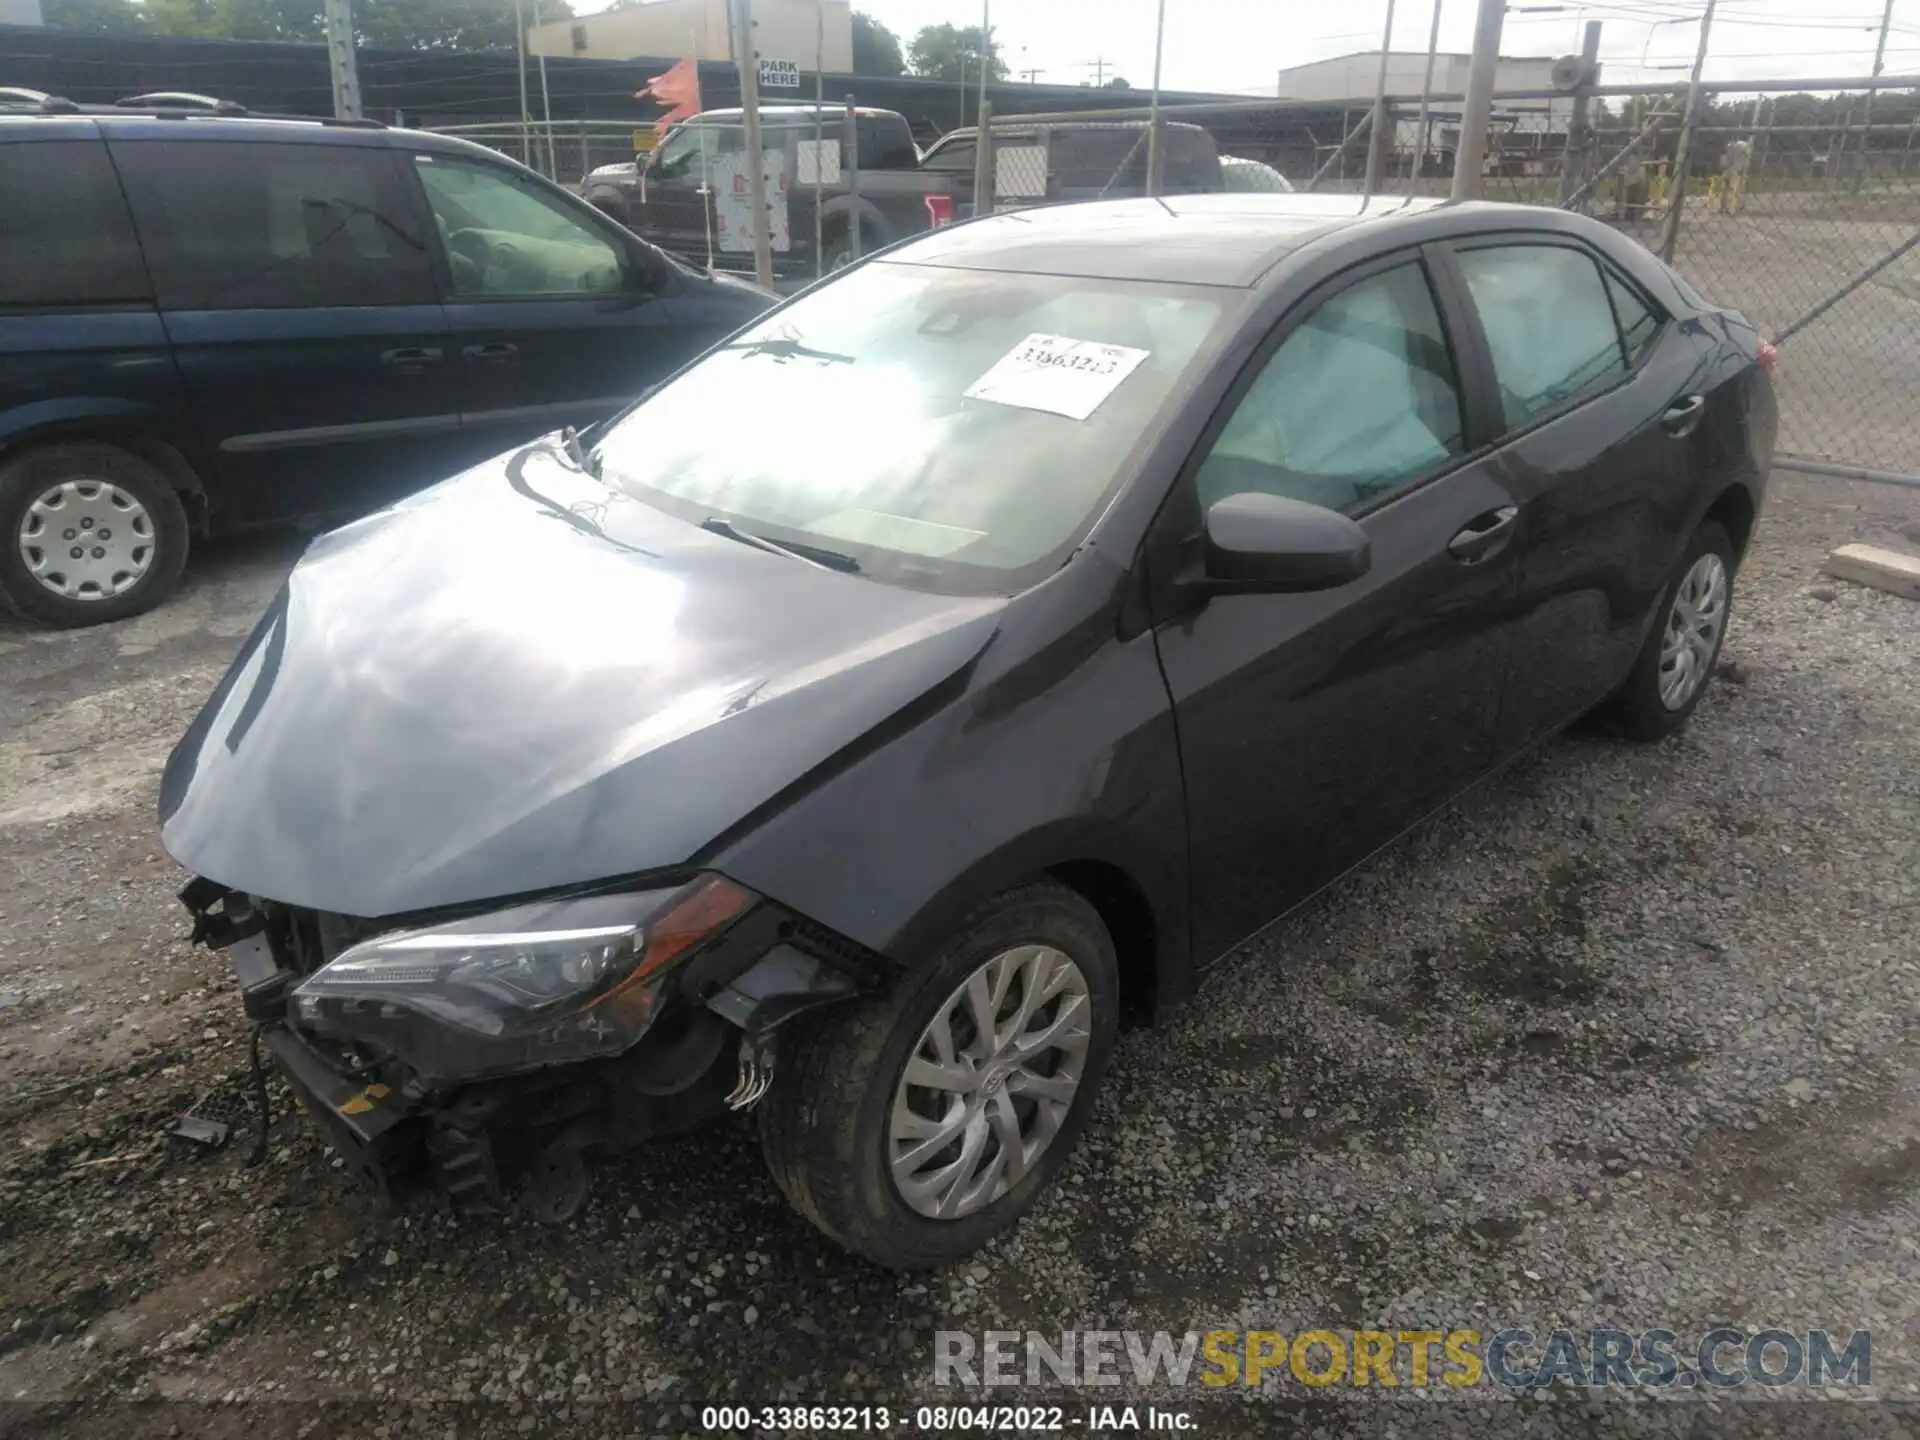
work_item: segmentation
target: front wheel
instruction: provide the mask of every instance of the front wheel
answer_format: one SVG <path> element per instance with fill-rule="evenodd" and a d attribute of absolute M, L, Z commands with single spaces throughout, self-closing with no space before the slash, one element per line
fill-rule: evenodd
<path fill-rule="evenodd" d="M 181 499 L 165 475 L 144 459 L 116 445 L 88 441 L 50 444 L 24 452 L 0 468 L 0 593 L 19 613 L 51 625 L 70 628 L 124 618 L 155 607 L 177 584 L 188 552 L 189 527 Z"/>
<path fill-rule="evenodd" d="M 892 1269 L 926 1268 L 959 1259 L 1017 1220 L 1059 1170 L 1087 1119 L 1117 1034 L 1118 970 L 1112 940 L 1087 901 L 1058 885 L 1037 883 L 1001 896 L 973 914 L 933 963 L 909 973 L 888 994 L 852 1009 L 803 1018 L 781 1034 L 776 1080 L 760 1112 L 763 1146 L 774 1178 L 791 1203 L 842 1246 Z"/>
<path fill-rule="evenodd" d="M 1707 521 L 1694 534 L 1662 598 L 1659 616 L 1627 681 L 1604 706 L 1601 716 L 1622 733 L 1637 740 L 1656 740 L 1682 728 L 1703 696 L 1715 668 L 1731 612 L 1735 561 L 1731 540 L 1721 525 Z"/>

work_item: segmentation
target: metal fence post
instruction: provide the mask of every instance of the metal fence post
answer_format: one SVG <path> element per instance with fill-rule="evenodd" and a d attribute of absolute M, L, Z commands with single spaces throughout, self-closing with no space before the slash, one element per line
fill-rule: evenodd
<path fill-rule="evenodd" d="M 1563 208 L 1584 179 L 1591 152 L 1592 130 L 1590 115 L 1593 86 L 1595 82 L 1601 36 L 1601 22 L 1593 21 L 1586 24 L 1583 34 L 1582 57 L 1582 78 L 1574 96 L 1560 186 L 1560 203 Z"/>
<path fill-rule="evenodd" d="M 588 139 L 587 138 L 587 121 L 582 117 L 577 122 L 580 175 L 583 182 L 590 172 Z"/>
<path fill-rule="evenodd" d="M 1667 197 L 1667 207 L 1656 251 L 1663 260 L 1671 263 L 1676 250 L 1683 217 L 1688 185 L 1688 171 L 1691 163 L 1693 143 L 1697 128 L 1702 88 L 1697 82 L 1690 86 L 1681 128 L 1677 142 L 1671 187 Z"/>
<path fill-rule="evenodd" d="M 1384 95 L 1377 98 L 1370 113 L 1370 131 L 1363 191 L 1363 198 L 1383 192 L 1388 159 L 1396 138 L 1387 101 Z"/>
<path fill-rule="evenodd" d="M 848 93 L 843 121 L 843 150 L 846 158 L 843 166 L 849 197 L 848 230 L 848 252 L 850 261 L 859 259 L 861 255 L 861 228 L 859 214 L 859 170 L 856 98 Z"/>
<path fill-rule="evenodd" d="M 994 171 L 992 135 L 993 106 L 991 100 L 982 100 L 979 105 L 974 176 L 974 214 L 990 213 L 993 209 Z M 986 202 L 983 210 L 982 197 Z"/>

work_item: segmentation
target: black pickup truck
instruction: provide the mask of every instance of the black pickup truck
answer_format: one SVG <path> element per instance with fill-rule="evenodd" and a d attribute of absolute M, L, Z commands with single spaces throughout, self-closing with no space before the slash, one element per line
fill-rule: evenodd
<path fill-rule="evenodd" d="M 776 224 L 775 271 L 782 278 L 811 278 L 819 268 L 837 269 L 852 257 L 856 225 L 862 252 L 953 219 L 960 205 L 971 206 L 973 175 L 920 169 L 921 155 L 905 118 L 896 112 L 862 107 L 853 110 L 858 156 L 846 155 L 844 105 L 793 104 L 761 107 L 763 147 L 784 152 L 785 208 L 784 247 Z M 646 239 L 697 266 L 751 270 L 751 246 L 728 238 L 728 217 L 740 213 L 724 193 L 737 168 L 726 163 L 744 152 L 744 126 L 738 108 L 697 113 L 671 130 L 657 149 L 633 163 L 604 166 L 589 173 L 581 187 L 584 198 Z M 816 192 L 825 265 L 815 266 Z M 817 135 L 826 164 L 816 188 L 813 155 Z M 849 188 L 850 158 L 858 161 L 858 193 Z"/>
<path fill-rule="evenodd" d="M 763 146 L 783 151 L 785 228 L 776 221 L 775 272 L 782 279 L 801 279 L 842 266 L 851 258 L 856 230 L 862 252 L 972 213 L 978 134 L 972 126 L 945 134 L 922 155 L 905 118 L 893 111 L 856 107 L 853 113 L 858 147 L 857 189 L 850 187 L 845 142 L 845 105 L 762 106 Z M 586 199 L 650 241 L 697 266 L 750 271 L 751 247 L 727 223 L 743 210 L 724 193 L 738 178 L 744 143 L 740 110 L 702 111 L 671 130 L 659 148 L 636 163 L 606 166 L 589 173 L 581 188 Z M 997 209 L 1144 194 L 1147 162 L 1147 124 L 1142 121 L 1044 121 L 1013 118 L 992 125 Z M 1163 126 L 1162 193 L 1187 194 L 1228 188 L 1211 133 L 1196 125 L 1169 123 Z M 823 266 L 815 263 L 815 135 L 827 162 L 818 187 Z"/>

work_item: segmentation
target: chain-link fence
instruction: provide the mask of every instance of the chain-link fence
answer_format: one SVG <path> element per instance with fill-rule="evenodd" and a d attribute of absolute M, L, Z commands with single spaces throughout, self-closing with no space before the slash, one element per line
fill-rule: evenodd
<path fill-rule="evenodd" d="M 1482 184 L 1486 199 L 1573 207 L 1608 222 L 1668 258 L 1711 301 L 1740 311 L 1783 350 L 1775 380 L 1781 407 L 1780 455 L 1788 465 L 1901 479 L 1920 475 L 1920 90 L 1889 90 L 1859 80 L 1805 94 L 1701 93 L 1690 107 L 1684 88 L 1664 95 L 1638 87 L 1496 97 Z M 1443 99 L 1350 108 L 1338 134 L 1326 127 L 1326 112 L 1277 102 L 1174 107 L 1163 114 L 1156 189 L 1160 194 L 1286 188 L 1331 192 L 1441 196 L 1449 193 L 1459 132 L 1459 103 Z M 1145 115 L 1106 112 L 1027 117 L 994 131 L 998 207 L 1146 193 L 1150 125 Z"/>
<path fill-rule="evenodd" d="M 652 129 L 618 121 L 574 120 L 530 121 L 524 126 L 513 120 L 435 125 L 428 117 L 408 117 L 408 123 L 416 128 L 464 138 L 507 155 L 569 188 L 577 188 L 586 175 L 605 165 L 634 163 L 638 149 L 652 143 Z"/>
<path fill-rule="evenodd" d="M 1668 258 L 1704 295 L 1742 313 L 1783 348 L 1775 378 L 1781 406 L 1780 451 L 1794 461 L 1825 468 L 1920 476 L 1920 147 L 1920 94 L 1863 87 L 1818 95 L 1724 96 L 1702 93 L 1689 126 L 1683 97 L 1632 97 L 1602 120 L 1588 147 L 1573 146 L 1566 165 L 1579 191 L 1575 205 L 1637 236 Z"/>

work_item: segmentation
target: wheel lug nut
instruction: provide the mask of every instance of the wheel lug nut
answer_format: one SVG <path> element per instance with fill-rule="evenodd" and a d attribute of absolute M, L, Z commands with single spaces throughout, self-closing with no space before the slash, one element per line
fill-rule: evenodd
<path fill-rule="evenodd" d="M 98 538 L 104 541 L 110 539 L 111 533 L 110 529 L 103 528 L 98 531 Z"/>
<path fill-rule="evenodd" d="M 96 546 L 92 548 L 92 557 L 97 559 L 104 558 L 105 552 L 104 547 Z"/>
<path fill-rule="evenodd" d="M 81 529 L 92 529 L 94 522 L 90 517 L 88 518 L 82 518 L 79 523 Z"/>
<path fill-rule="evenodd" d="M 77 531 L 70 527 L 63 531 L 63 538 L 69 541 L 75 539 L 77 535 Z"/>

